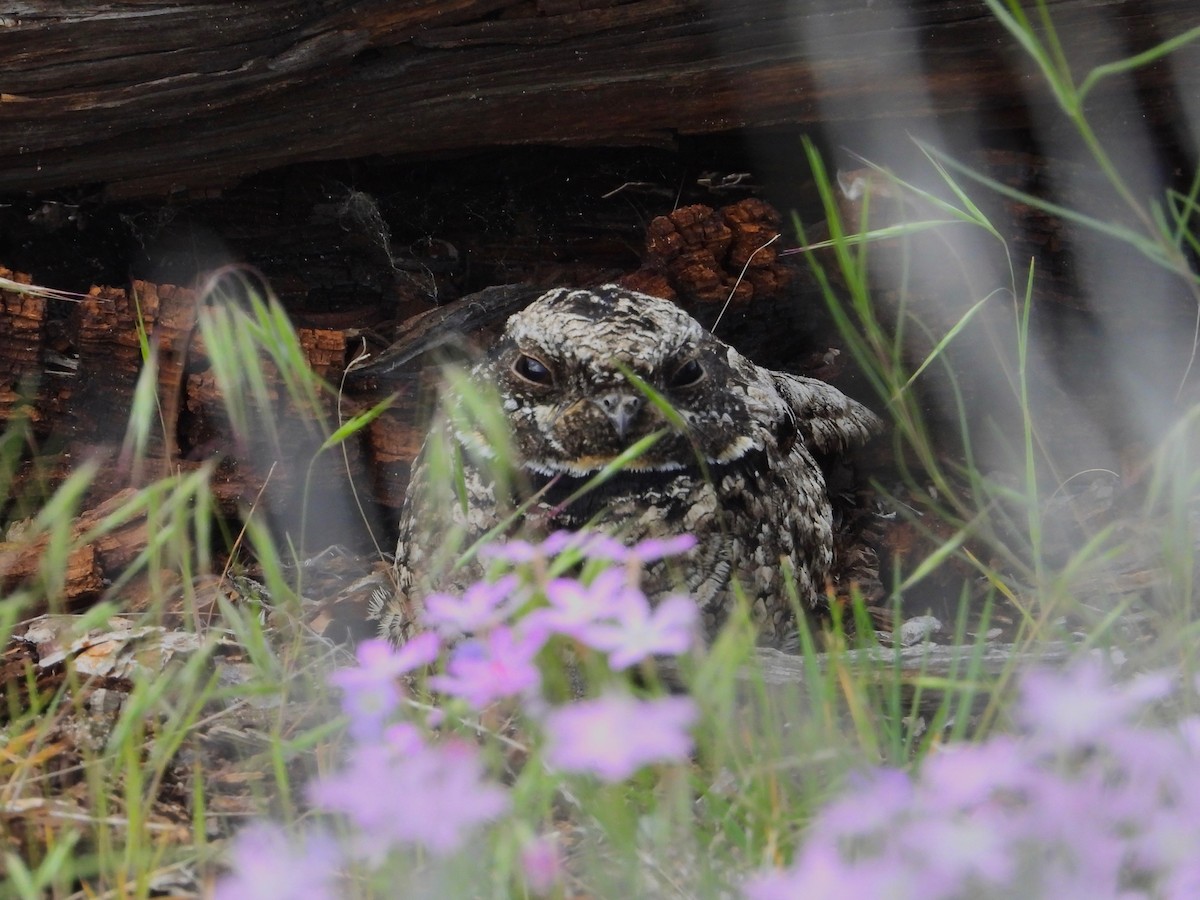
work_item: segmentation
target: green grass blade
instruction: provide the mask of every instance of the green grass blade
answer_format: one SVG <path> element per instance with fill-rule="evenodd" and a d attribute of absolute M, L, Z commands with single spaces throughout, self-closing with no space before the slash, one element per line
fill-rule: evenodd
<path fill-rule="evenodd" d="M 1180 34 L 1168 39 L 1142 52 L 1121 60 L 1096 66 L 1084 78 L 1077 91 L 1078 102 L 1082 103 L 1087 94 L 1103 79 L 1128 72 L 1153 63 L 1200 38 L 1200 25 Z"/>
<path fill-rule="evenodd" d="M 321 445 L 318 452 L 332 448 L 358 433 L 373 421 L 393 406 L 398 395 L 392 394 L 369 409 L 350 418 L 334 431 Z"/>

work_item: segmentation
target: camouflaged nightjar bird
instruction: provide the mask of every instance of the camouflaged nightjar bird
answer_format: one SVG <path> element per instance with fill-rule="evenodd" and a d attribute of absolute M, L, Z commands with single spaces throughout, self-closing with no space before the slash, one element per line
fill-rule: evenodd
<path fill-rule="evenodd" d="M 785 580 L 793 572 L 800 597 L 818 602 L 832 559 L 831 509 L 824 478 L 811 452 L 836 453 L 867 440 L 881 425 L 875 414 L 822 381 L 762 369 L 722 342 L 672 302 L 609 285 L 594 289 L 553 289 L 509 319 L 500 340 L 471 371 L 472 382 L 497 389 L 511 437 L 513 472 L 510 483 L 497 487 L 495 453 L 481 428 L 453 415 L 432 433 L 416 465 L 402 514 L 395 566 L 400 592 L 372 610 L 384 634 L 399 644 L 413 633 L 422 596 L 433 590 L 462 590 L 482 573 L 477 563 L 446 573 L 460 551 L 510 516 L 519 503 L 537 495 L 513 531 L 535 540 L 554 531 L 596 525 L 632 543 L 645 538 L 692 533 L 699 542 L 687 555 L 649 566 L 642 583 L 651 599 L 683 588 L 700 604 L 709 640 L 733 606 L 735 580 L 751 603 L 762 645 L 783 646 L 795 634 Z M 584 483 L 629 446 L 655 432 L 664 432 L 654 445 L 608 481 L 567 504 Z M 631 370 L 666 400 L 679 416 L 669 417 L 625 376 Z M 461 474 L 443 462 L 454 455 L 462 461 Z"/>

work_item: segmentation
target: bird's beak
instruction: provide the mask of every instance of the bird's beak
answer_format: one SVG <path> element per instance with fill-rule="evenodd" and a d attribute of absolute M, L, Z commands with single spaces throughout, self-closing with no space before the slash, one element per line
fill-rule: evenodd
<path fill-rule="evenodd" d="M 618 392 L 609 392 L 592 401 L 606 416 L 612 424 L 619 438 L 624 439 L 632 423 L 637 416 L 645 402 L 645 398 L 639 394 L 629 394 Z"/>

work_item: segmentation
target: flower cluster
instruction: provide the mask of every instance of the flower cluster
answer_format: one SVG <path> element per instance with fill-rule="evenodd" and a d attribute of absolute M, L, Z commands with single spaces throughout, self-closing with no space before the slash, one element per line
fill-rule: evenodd
<path fill-rule="evenodd" d="M 564 638 L 605 655 L 609 669 L 619 672 L 657 655 L 680 655 L 695 646 L 698 636 L 698 612 L 695 602 L 684 595 L 670 596 L 652 606 L 639 584 L 642 565 L 690 549 L 696 541 L 690 536 L 661 540 L 646 540 L 629 547 L 603 534 L 558 532 L 539 545 L 516 541 L 484 548 L 484 556 L 521 569 L 525 579 L 512 572 L 494 581 L 475 584 L 461 597 L 438 593 L 425 598 L 424 623 L 434 633 L 454 642 L 444 673 L 431 678 L 428 686 L 445 695 L 460 698 L 479 711 L 504 697 L 534 698 L 542 685 L 538 654 L 555 638 Z M 583 579 L 549 576 L 555 556 L 599 563 L 599 569 Z"/>
<path fill-rule="evenodd" d="M 629 547 L 603 535 L 561 533 L 538 545 L 515 541 L 486 551 L 507 573 L 472 586 L 460 597 L 437 593 L 425 599 L 424 632 L 398 650 L 381 640 L 364 641 L 357 649 L 357 666 L 334 672 L 329 681 L 340 689 L 353 743 L 343 766 L 309 786 L 313 808 L 338 817 L 346 824 L 339 842 L 320 832 L 300 834 L 291 842 L 281 831 L 264 826 L 248 829 L 234 845 L 231 875 L 218 885 L 217 900 L 330 896 L 340 871 L 353 863 L 373 871 L 406 847 L 439 858 L 458 852 L 481 827 L 506 817 L 512 802 L 508 790 L 490 776 L 477 744 L 453 737 L 432 738 L 405 715 L 403 676 L 435 666 L 425 685 L 433 691 L 481 713 L 500 700 L 518 705 L 530 722 L 546 768 L 619 783 L 648 765 L 685 761 L 692 749 L 691 729 L 698 716 L 692 699 L 684 697 L 639 698 L 615 675 L 595 697 L 557 707 L 548 705 L 542 691 L 544 652 L 553 641 L 564 641 L 602 656 L 610 673 L 618 673 L 658 655 L 679 655 L 696 645 L 699 613 L 692 599 L 674 595 L 652 606 L 639 584 L 644 564 L 688 550 L 695 542 L 690 537 L 642 542 Z M 519 856 L 527 888 L 536 893 L 550 892 L 560 869 L 553 841 L 527 837 Z M 580 579 L 551 574 L 579 561 L 587 564 Z M 440 720 L 440 710 L 426 724 Z"/>
<path fill-rule="evenodd" d="M 1088 661 L 1061 672 L 1035 671 L 1023 677 L 1016 717 L 1023 732 L 941 749 L 927 758 L 916 776 L 888 768 L 859 777 L 846 794 L 820 811 L 810 824 L 808 835 L 791 869 L 757 876 L 744 887 L 748 900 L 803 897 L 957 898 L 962 897 L 1200 897 L 1200 783 L 1191 775 L 1200 759 L 1200 716 L 1186 717 L 1169 726 L 1142 724 L 1148 705 L 1172 692 L 1172 679 L 1162 674 L 1145 675 L 1118 686 L 1097 661 Z"/>
<path fill-rule="evenodd" d="M 435 855 L 447 855 L 459 849 L 472 829 L 505 813 L 509 797 L 500 786 L 488 781 L 477 748 L 460 740 L 447 740 L 431 746 L 416 727 L 406 722 L 391 726 L 379 742 L 355 745 L 344 768 L 314 783 L 310 797 L 317 808 L 342 813 L 352 826 L 354 856 L 378 863 L 396 846 L 420 846 Z"/>

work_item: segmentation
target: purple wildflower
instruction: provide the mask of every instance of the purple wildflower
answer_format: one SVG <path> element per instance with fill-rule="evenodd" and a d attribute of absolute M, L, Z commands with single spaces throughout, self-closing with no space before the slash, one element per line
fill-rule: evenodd
<path fill-rule="evenodd" d="M 947 748 L 926 758 L 916 779 L 900 773 L 871 775 L 815 816 L 809 838 L 791 869 L 752 879 L 745 887 L 745 896 L 757 900 L 786 896 L 883 896 L 906 898 L 977 896 L 1191 896 L 1200 882 L 1194 849 L 1200 842 L 1200 788 L 1190 776 L 1200 752 L 1196 721 L 1185 718 L 1172 728 L 1139 726 L 1136 716 L 1172 690 L 1173 678 L 1156 672 L 1117 686 L 1095 662 L 1086 661 L 1061 673 L 1033 672 L 1024 679 L 1017 717 L 1029 730 L 1025 736 L 996 736 L 983 743 Z M 870 879 L 883 870 L 891 875 L 884 891 L 870 887 Z"/>
<path fill-rule="evenodd" d="M 328 680 L 343 691 L 342 706 L 349 717 L 351 734 L 360 740 L 375 738 L 381 732 L 384 723 L 400 703 L 401 688 L 397 681 L 400 676 L 435 661 L 440 651 L 440 645 L 436 636 L 429 633 L 418 635 L 398 650 L 385 640 L 379 639 L 365 641 L 359 644 L 356 653 L 358 665 L 334 671 Z"/>
<path fill-rule="evenodd" d="M 513 539 L 502 543 L 497 542 L 484 545 L 479 550 L 480 559 L 491 560 L 500 560 L 513 565 L 519 565 L 529 563 L 543 558 L 541 547 L 526 541 Z"/>
<path fill-rule="evenodd" d="M 950 813 L 971 809 L 986 802 L 999 793 L 1012 797 L 1025 795 L 1037 785 L 1037 779 L 1029 764 L 1028 754 L 1014 737 L 999 735 L 983 744 L 948 746 L 929 756 L 922 765 L 921 778 L 931 798 L 939 808 Z"/>
<path fill-rule="evenodd" d="M 574 579 L 561 578 L 552 580 L 544 587 L 548 606 L 534 611 L 526 618 L 527 622 L 552 632 L 585 641 L 593 625 L 599 621 L 616 615 L 627 606 L 648 604 L 645 597 L 638 589 L 629 587 L 624 573 L 617 569 L 608 569 L 598 574 L 590 585 L 586 585 Z"/>
<path fill-rule="evenodd" d="M 557 844 L 552 834 L 530 839 L 520 850 L 520 864 L 526 886 L 535 896 L 549 895 L 562 877 L 562 862 Z"/>
<path fill-rule="evenodd" d="M 668 557 L 682 555 L 696 546 L 697 540 L 693 534 L 682 534 L 666 538 L 647 538 L 630 547 L 629 558 L 644 564 Z"/>
<path fill-rule="evenodd" d="M 653 610 L 644 596 L 639 593 L 640 602 L 626 602 L 617 609 L 615 622 L 594 624 L 582 634 L 581 639 L 590 646 L 608 653 L 610 667 L 618 672 L 653 655 L 679 655 L 690 649 L 696 643 L 699 612 L 695 602 L 687 596 L 673 595 L 664 599 Z"/>
<path fill-rule="evenodd" d="M 1016 858 L 1010 847 L 1014 837 L 1009 828 L 999 826 L 998 817 L 983 815 L 942 816 L 925 814 L 907 824 L 904 833 L 896 842 L 896 853 L 911 866 L 913 861 L 919 861 L 921 880 L 933 896 L 955 894 L 965 885 L 1002 885 L 1015 874 Z"/>
<path fill-rule="evenodd" d="M 432 626 L 445 638 L 454 639 L 470 634 L 485 632 L 505 621 L 525 599 L 524 591 L 518 591 L 518 581 L 517 576 L 509 574 L 492 583 L 481 581 L 470 586 L 461 598 L 446 593 L 434 593 L 425 598 L 423 618 L 426 624 Z"/>
<path fill-rule="evenodd" d="M 687 759 L 693 746 L 688 731 L 698 717 L 694 701 L 685 697 L 667 697 L 643 701 L 626 695 L 612 694 L 598 699 L 583 701 L 553 710 L 546 715 L 545 728 L 548 740 L 546 758 L 548 764 L 562 770 L 595 774 L 603 780 L 613 782 L 627 778 L 643 766 L 654 763 L 678 762 Z"/>
<path fill-rule="evenodd" d="M 586 559 L 607 562 L 622 562 L 628 558 L 628 550 L 626 546 L 614 537 L 600 532 L 581 532 L 576 535 L 574 540 L 565 545 L 560 553 L 567 549 L 575 550 Z"/>
<path fill-rule="evenodd" d="M 325 810 L 344 814 L 356 827 L 355 849 L 360 856 L 376 863 L 399 845 L 419 845 L 436 855 L 446 855 L 459 849 L 473 829 L 505 812 L 509 803 L 504 789 L 484 779 L 484 769 L 476 747 L 454 739 L 435 746 L 427 745 L 413 726 L 396 726 L 387 733 L 385 742 L 355 746 L 345 768 L 314 783 L 310 792 L 312 801 Z"/>
<path fill-rule="evenodd" d="M 918 894 L 904 869 L 885 865 L 851 866 L 845 862 L 836 848 L 824 841 L 814 841 L 804 848 L 791 869 L 760 874 L 748 881 L 742 888 L 743 896 L 749 900 L 796 900 L 800 898 L 823 898 L 827 900 L 861 900 L 868 897 L 882 900 L 933 895 Z"/>
<path fill-rule="evenodd" d="M 504 561 L 513 566 L 538 562 L 544 564 L 560 553 L 578 539 L 577 533 L 566 531 L 556 531 L 539 544 L 534 544 L 524 540 L 517 539 L 509 540 L 503 543 L 491 543 L 480 548 L 479 555 L 484 559 L 494 559 Z"/>
<path fill-rule="evenodd" d="M 485 558 L 502 560 L 515 565 L 530 563 L 538 560 L 547 561 L 567 551 L 577 552 L 586 559 L 621 563 L 630 562 L 645 563 L 685 553 L 696 545 L 696 538 L 689 533 L 665 538 L 648 538 L 630 546 L 602 532 L 588 531 L 573 532 L 559 531 L 551 534 L 540 544 L 532 544 L 526 541 L 514 540 L 481 548 L 480 555 Z"/>
<path fill-rule="evenodd" d="M 481 548 L 480 555 L 485 558 L 502 560 L 514 565 L 526 564 L 539 561 L 545 563 L 557 556 L 568 551 L 576 552 L 585 558 L 612 561 L 625 561 L 629 552 L 623 544 L 614 538 L 601 532 L 585 531 L 573 532 L 562 530 L 553 533 L 538 545 L 521 540 L 510 540 L 503 544 L 493 544 Z"/>
<path fill-rule="evenodd" d="M 310 833 L 294 841 L 280 827 L 265 823 L 254 823 L 241 830 L 233 843 L 230 855 L 230 873 L 218 882 L 214 894 L 214 900 L 330 900 L 340 895 L 334 884 L 341 857 L 331 837 L 321 833 Z"/>
<path fill-rule="evenodd" d="M 1172 688 L 1172 678 L 1164 673 L 1153 673 L 1141 676 L 1124 685 L 1115 685 L 1099 661 L 1088 659 L 1072 666 L 1064 672 L 1042 669 L 1029 672 L 1022 678 L 1019 720 L 1042 741 L 1060 750 L 1084 749 L 1093 741 L 1126 724 L 1150 702 L 1166 696 Z"/>
<path fill-rule="evenodd" d="M 578 552 L 587 559 L 612 562 L 644 564 L 670 556 L 680 555 L 694 547 L 697 542 L 694 535 L 684 534 L 666 538 L 647 538 L 629 546 L 603 533 L 585 532 L 579 535 L 574 545 Z"/>
<path fill-rule="evenodd" d="M 855 773 L 851 776 L 848 791 L 830 803 L 821 811 L 822 823 L 822 834 L 833 839 L 871 837 L 886 830 L 911 808 L 914 796 L 914 786 L 909 774 L 900 770 L 882 768 L 863 773 Z M 872 802 L 866 805 L 861 801 L 864 796 L 871 797 Z"/>
<path fill-rule="evenodd" d="M 506 626 L 496 628 L 485 637 L 464 642 L 456 647 L 452 653 L 445 674 L 431 677 L 428 682 L 430 687 L 445 694 L 464 698 L 475 710 L 481 710 L 500 699 L 532 691 L 540 685 L 542 677 L 534 659 L 545 642 L 546 634 L 539 629 L 523 629 L 519 632 Z"/>

